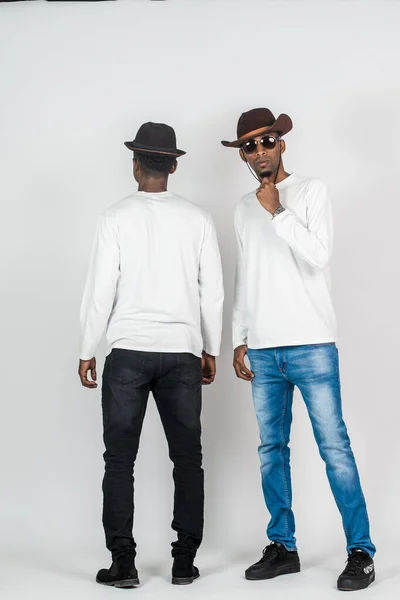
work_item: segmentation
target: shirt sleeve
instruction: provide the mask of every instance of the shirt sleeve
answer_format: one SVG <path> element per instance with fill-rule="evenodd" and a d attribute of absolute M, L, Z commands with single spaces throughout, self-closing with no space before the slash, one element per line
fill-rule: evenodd
<path fill-rule="evenodd" d="M 307 222 L 306 227 L 301 223 L 294 213 L 287 209 L 275 217 L 272 222 L 278 236 L 285 240 L 295 254 L 317 269 L 323 269 L 327 267 L 331 256 L 333 244 L 333 223 L 331 207 L 326 186 L 321 180 L 312 180 L 306 193 L 307 209 Z"/>
<path fill-rule="evenodd" d="M 113 306 L 118 278 L 120 273 L 120 257 L 117 227 L 111 214 L 104 214 L 99 218 L 93 246 L 91 259 L 80 311 L 81 337 L 80 358 L 85 361 L 93 358 L 107 325 Z"/>
<path fill-rule="evenodd" d="M 212 218 L 208 215 L 200 257 L 199 274 L 198 280 L 199 286 L 201 321 L 201 325 L 203 341 L 203 348 L 205 352 L 213 356 L 217 356 L 220 351 L 222 332 L 222 317 L 224 294 L 222 269 L 221 260 L 216 231 Z"/>
<path fill-rule="evenodd" d="M 247 345 L 246 305 L 246 292 L 245 269 L 245 264 L 243 246 L 238 217 L 238 211 L 236 208 L 235 217 L 235 228 L 237 244 L 237 254 L 235 280 L 234 289 L 233 312 L 233 345 L 234 349 L 241 345 Z"/>

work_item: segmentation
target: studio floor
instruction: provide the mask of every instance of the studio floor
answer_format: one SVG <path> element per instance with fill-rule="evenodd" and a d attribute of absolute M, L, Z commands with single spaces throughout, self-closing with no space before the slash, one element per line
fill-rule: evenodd
<path fill-rule="evenodd" d="M 172 586 L 170 582 L 170 562 L 163 559 L 157 561 L 157 551 L 153 565 L 138 558 L 137 562 L 141 583 L 141 587 L 131 590 L 122 590 L 100 586 L 94 582 L 94 576 L 98 568 L 109 565 L 104 564 L 104 554 L 97 556 L 78 556 L 55 549 L 30 553 L 15 553 L 1 556 L 0 596 L 2 600 L 22 600 L 26 598 L 33 600 L 82 600 L 118 598 L 129 594 L 150 598 L 167 600 L 174 598 L 250 600 L 275 597 L 314 600 L 337 598 L 340 593 L 335 587 L 336 577 L 344 565 L 342 558 L 336 553 L 321 555 L 302 552 L 302 573 L 277 578 L 273 580 L 261 582 L 247 582 L 243 575 L 244 569 L 257 557 L 248 555 L 231 561 L 219 556 L 202 553 L 196 562 L 201 571 L 201 578 L 189 586 Z M 388 600 L 397 600 L 399 596 L 400 576 L 400 562 L 395 548 L 385 548 L 376 559 L 377 580 L 368 590 L 357 592 L 371 599 Z"/>

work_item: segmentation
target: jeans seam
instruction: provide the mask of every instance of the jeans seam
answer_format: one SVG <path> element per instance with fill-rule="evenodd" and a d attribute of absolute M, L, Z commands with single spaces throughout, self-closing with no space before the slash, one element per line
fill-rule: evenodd
<path fill-rule="evenodd" d="M 287 381 L 290 383 L 290 381 L 281 368 L 277 357 L 276 352 L 277 349 L 275 347 L 274 352 L 275 358 L 277 366 L 281 374 L 285 379 Z"/>
<path fill-rule="evenodd" d="M 284 431 L 284 421 L 286 416 L 288 399 L 289 386 L 287 386 L 285 392 L 285 396 L 283 412 L 281 422 L 281 455 L 283 478 L 284 482 L 286 499 L 287 505 L 289 504 L 289 498 L 288 487 L 286 477 L 283 450 L 285 446 Z M 288 522 L 288 509 L 285 514 L 286 526 L 286 536 L 288 535 L 288 531 L 289 527 Z"/>
<path fill-rule="evenodd" d="M 339 389 L 341 388 L 340 375 L 339 358 L 339 354 L 337 350 L 335 358 L 335 367 L 337 379 L 338 379 Z"/>

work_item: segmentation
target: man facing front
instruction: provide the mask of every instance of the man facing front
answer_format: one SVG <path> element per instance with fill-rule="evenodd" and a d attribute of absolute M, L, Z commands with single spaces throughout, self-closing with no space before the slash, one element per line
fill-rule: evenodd
<path fill-rule="evenodd" d="M 125 144 L 134 154 L 134 174 L 139 190 L 106 210 L 99 222 L 81 310 L 82 338 L 79 373 L 83 386 L 97 388 L 95 352 L 106 327 L 107 353 L 103 375 L 102 396 L 105 454 L 103 521 L 107 545 L 113 560 L 111 568 L 99 571 L 96 582 L 117 587 L 134 587 L 140 583 L 135 565 L 136 544 L 132 536 L 133 518 L 133 471 L 149 393 L 153 394 L 162 422 L 174 467 L 173 473 L 175 486 L 173 529 L 179 534 L 172 551 L 173 557 L 172 584 L 189 584 L 200 575 L 193 562 L 203 534 L 204 477 L 202 467 L 201 430 L 201 385 L 213 382 L 215 375 L 215 356 L 219 354 L 222 324 L 223 287 L 221 263 L 215 229 L 210 215 L 192 203 L 167 191 L 168 176 L 176 170 L 178 157 L 186 153 L 177 149 L 175 131 L 165 124 L 145 123 L 139 130 L 134 141 Z"/>
<path fill-rule="evenodd" d="M 341 514 L 347 541 L 348 563 L 338 580 L 339 590 L 354 590 L 368 587 L 375 577 L 373 559 L 375 548 L 370 539 L 367 511 L 356 465 L 342 414 L 338 351 L 336 345 L 336 321 L 330 293 L 328 266 L 332 252 L 333 232 L 331 211 L 326 187 L 322 181 L 287 173 L 281 159 L 286 147 L 282 137 L 292 129 L 291 119 L 282 113 L 277 120 L 269 109 L 259 108 L 243 114 L 239 119 L 236 142 L 221 142 L 224 146 L 238 148 L 241 156 L 261 184 L 257 190 L 245 196 L 238 204 L 235 214 L 235 226 L 238 244 L 238 257 L 235 290 L 233 325 L 234 366 L 237 377 L 252 382 L 253 397 L 261 438 L 259 450 L 264 498 L 271 517 L 267 532 L 271 544 L 265 548 L 261 560 L 246 570 L 246 578 L 250 580 L 266 579 L 301 570 L 296 545 L 294 516 L 292 510 L 289 443 L 294 386 L 298 387 L 305 402 L 334 497 Z M 244 360 L 247 353 L 251 369 L 247 368 Z"/>

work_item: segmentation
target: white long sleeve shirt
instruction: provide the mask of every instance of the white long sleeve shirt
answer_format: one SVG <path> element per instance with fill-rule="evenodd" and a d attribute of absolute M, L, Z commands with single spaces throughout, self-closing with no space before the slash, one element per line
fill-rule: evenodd
<path fill-rule="evenodd" d="M 80 358 L 87 361 L 93 357 L 106 329 L 106 355 L 114 348 L 118 348 L 154 352 L 189 352 L 200 357 L 203 350 L 212 355 L 219 355 L 222 326 L 223 286 L 221 262 L 215 228 L 210 215 L 194 204 L 169 192 L 154 193 L 136 192 L 108 209 L 99 220 L 81 308 L 81 341 Z"/>
<path fill-rule="evenodd" d="M 233 317 L 233 348 L 243 344 L 253 349 L 332 342 L 336 340 L 336 320 L 330 292 L 330 278 L 328 266 L 332 252 L 333 232 L 331 209 L 326 187 L 322 181 L 293 174 L 277 184 L 280 201 L 286 210 L 274 217 L 259 204 L 255 191 L 243 197 L 236 207 L 235 222 L 238 250 Z"/>

